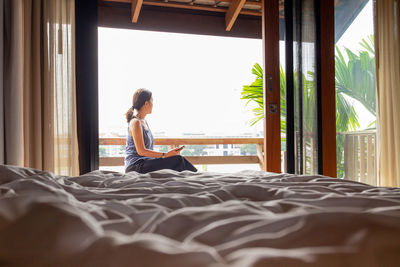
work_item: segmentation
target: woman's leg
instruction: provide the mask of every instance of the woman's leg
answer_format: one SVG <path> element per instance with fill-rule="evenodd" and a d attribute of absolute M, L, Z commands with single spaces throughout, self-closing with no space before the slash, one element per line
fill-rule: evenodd
<path fill-rule="evenodd" d="M 164 169 L 170 169 L 178 171 L 188 170 L 191 171 L 196 172 L 197 170 L 188 160 L 183 157 L 179 155 L 170 157 L 166 158 L 162 158 L 146 159 L 141 163 L 140 169 L 139 167 L 141 173 L 145 173 L 159 170 Z"/>
<path fill-rule="evenodd" d="M 185 157 L 181 156 L 183 159 L 183 161 L 184 165 L 183 170 L 188 170 L 193 172 L 197 172 L 197 170 Z"/>
<path fill-rule="evenodd" d="M 137 171 L 137 165 L 133 164 L 131 165 L 130 165 L 125 169 L 125 173 L 132 172 L 133 171 Z"/>
<path fill-rule="evenodd" d="M 143 161 L 143 159 L 139 159 L 139 160 L 134 163 L 135 164 L 130 165 L 126 168 L 125 173 L 131 172 L 133 171 L 140 172 L 140 168 L 141 164 Z"/>

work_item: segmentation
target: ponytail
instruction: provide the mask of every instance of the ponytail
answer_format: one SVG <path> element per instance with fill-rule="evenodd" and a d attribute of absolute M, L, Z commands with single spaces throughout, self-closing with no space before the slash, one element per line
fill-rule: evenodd
<path fill-rule="evenodd" d="M 128 124 L 131 120 L 132 118 L 133 120 L 134 114 L 134 107 L 132 106 L 126 113 L 126 117 Z"/>

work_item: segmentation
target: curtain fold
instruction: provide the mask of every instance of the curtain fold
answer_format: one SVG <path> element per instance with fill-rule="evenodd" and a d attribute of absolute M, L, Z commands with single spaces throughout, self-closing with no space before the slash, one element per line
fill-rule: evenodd
<path fill-rule="evenodd" d="M 5 57 L 4 61 L 4 118 L 5 164 L 24 166 L 24 149 L 23 126 L 23 58 L 23 9 L 22 0 L 6 0 L 5 7 L 5 35 L 4 53 Z"/>
<path fill-rule="evenodd" d="M 73 0 L 56 1 L 48 0 L 46 2 L 48 7 L 51 12 L 47 12 L 49 24 L 49 30 L 50 50 L 49 57 L 53 62 L 53 80 L 52 85 L 54 94 L 53 98 L 54 104 L 54 131 L 55 135 L 54 144 L 54 167 L 57 173 L 65 174 L 70 173 L 77 175 L 79 174 L 78 142 L 77 137 L 76 106 L 75 67 L 75 4 Z"/>
<path fill-rule="evenodd" d="M 23 67 L 22 79 L 23 85 L 22 91 L 23 99 L 23 122 L 24 165 L 42 169 L 50 170 L 44 167 L 44 163 L 45 157 L 42 157 L 42 150 L 44 143 L 42 127 L 43 124 L 42 119 L 42 95 L 43 91 L 49 89 L 42 86 L 43 62 L 42 43 L 41 41 L 43 24 L 41 20 L 41 1 L 24 0 L 23 3 Z"/>
<path fill-rule="evenodd" d="M 4 92 L 5 102 L 5 164 L 26 166 L 49 171 L 64 175 L 75 175 L 79 174 L 78 165 L 78 155 L 75 112 L 75 80 L 74 21 L 74 0 L 5 0 L 11 15 L 7 26 L 10 38 L 6 42 L 6 49 L 10 58 L 6 59 L 5 72 L 7 78 Z"/>
<path fill-rule="evenodd" d="M 375 26 L 376 30 L 375 37 L 375 44 L 377 56 L 376 62 L 377 68 L 378 129 L 379 185 L 384 186 L 391 186 L 400 187 L 400 1 L 398 0 L 375 1 Z"/>

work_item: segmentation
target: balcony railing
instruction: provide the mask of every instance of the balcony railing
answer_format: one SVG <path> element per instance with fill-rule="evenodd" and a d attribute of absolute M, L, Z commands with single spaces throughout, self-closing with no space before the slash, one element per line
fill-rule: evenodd
<path fill-rule="evenodd" d="M 154 145 L 166 145 L 170 147 L 170 149 L 184 145 L 226 145 L 255 144 L 257 148 L 257 155 L 226 156 L 185 156 L 193 165 L 224 164 L 259 164 L 260 169 L 264 170 L 263 149 L 263 138 L 154 138 Z M 99 166 L 124 166 L 124 157 L 99 157 Z M 99 145 L 107 146 L 114 145 L 126 145 L 126 138 L 99 138 Z"/>
<path fill-rule="evenodd" d="M 376 149 L 376 130 L 366 130 L 364 131 L 337 133 L 338 136 L 343 135 L 344 137 L 344 147 L 343 151 L 344 161 L 344 177 L 345 179 L 357 181 L 373 185 L 377 185 L 377 177 L 376 168 L 377 164 Z"/>
<path fill-rule="evenodd" d="M 374 129 L 368 131 L 364 131 L 337 133 L 338 136 L 343 136 L 344 140 L 344 147 L 343 151 L 344 163 L 344 178 L 351 180 L 367 183 L 372 185 L 376 185 L 376 163 L 377 159 L 376 154 L 376 134 Z M 259 164 L 261 170 L 264 170 L 263 153 L 263 138 L 157 138 L 153 141 L 155 145 L 167 145 L 171 149 L 183 145 L 228 145 L 255 144 L 257 148 L 257 155 L 225 156 L 210 156 L 206 155 L 192 156 L 185 156 L 193 165 L 224 164 Z M 99 162 L 101 167 L 110 166 L 124 166 L 124 157 L 100 157 Z M 99 144 L 103 146 L 121 146 L 126 144 L 126 138 L 99 138 Z M 282 170 L 286 173 L 286 151 L 282 151 L 281 159 L 283 163 Z"/>

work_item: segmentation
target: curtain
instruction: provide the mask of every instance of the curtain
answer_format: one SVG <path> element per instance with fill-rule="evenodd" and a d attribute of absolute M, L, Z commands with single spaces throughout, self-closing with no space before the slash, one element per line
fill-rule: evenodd
<path fill-rule="evenodd" d="M 384 186 L 400 186 L 400 0 L 381 0 L 375 2 L 375 43 L 377 56 L 376 61 L 377 72 L 378 126 L 379 180 L 379 185 Z"/>
<path fill-rule="evenodd" d="M 22 4 L 21 0 L 10 1 L 6 0 L 5 5 L 5 14 L 4 49 L 4 106 L 4 133 L 5 147 L 4 151 L 5 155 L 5 164 L 24 166 L 23 131 L 23 86 L 22 82 L 23 68 L 23 48 L 22 25 L 23 21 Z"/>
<path fill-rule="evenodd" d="M 74 0 L 64 0 L 60 1 L 46 0 L 44 5 L 45 23 L 47 23 L 47 37 L 48 43 L 44 45 L 46 53 L 45 58 L 45 68 L 49 73 L 46 80 L 47 87 L 51 88 L 48 98 L 52 103 L 49 105 L 52 110 L 46 113 L 53 126 L 52 133 L 53 144 L 52 151 L 48 153 L 54 152 L 54 172 L 62 174 L 79 174 L 79 165 L 76 114 L 75 63 L 75 49 L 74 40 L 75 36 L 74 19 L 74 10 L 75 12 Z"/>
<path fill-rule="evenodd" d="M 4 164 L 4 117 L 3 106 L 4 108 L 3 93 L 4 81 L 3 77 L 4 75 L 3 71 L 4 61 L 4 18 L 4 0 L 0 0 L 0 54 L 0 164 Z"/>
<path fill-rule="evenodd" d="M 75 106 L 75 89 L 74 13 L 74 0 L 6 0 L 6 9 L 10 15 L 6 20 L 7 39 L 5 43 L 5 54 L 9 56 L 5 60 L 5 85 L 4 89 L 5 133 L 5 164 L 25 166 L 54 172 L 63 175 L 75 175 L 79 173 Z"/>

